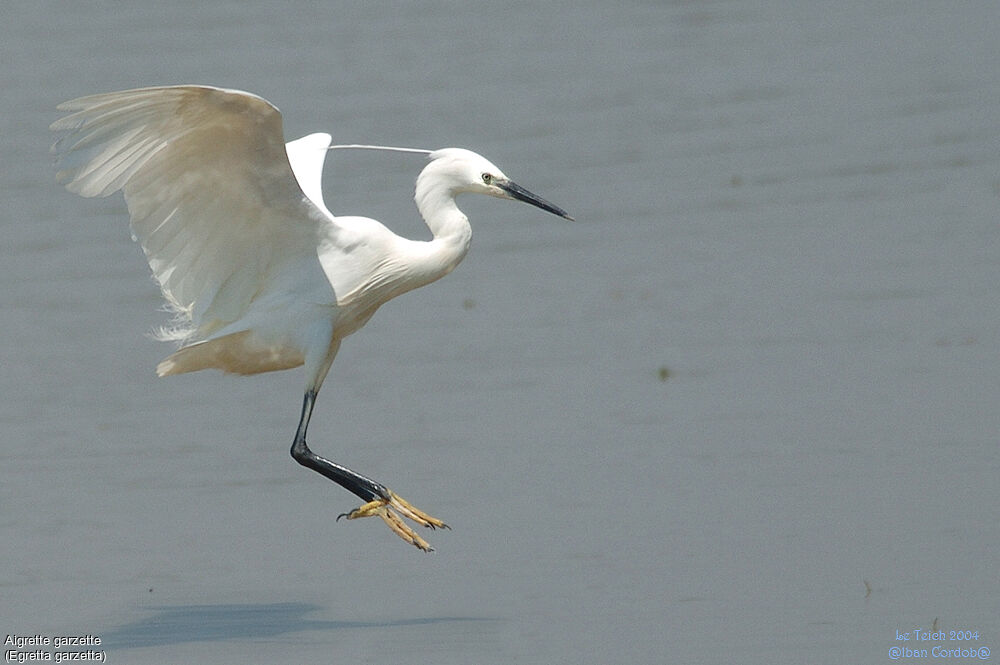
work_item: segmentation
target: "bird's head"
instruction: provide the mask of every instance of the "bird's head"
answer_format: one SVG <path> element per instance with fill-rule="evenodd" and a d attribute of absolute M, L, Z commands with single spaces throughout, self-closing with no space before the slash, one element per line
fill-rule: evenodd
<path fill-rule="evenodd" d="M 569 220 L 574 220 L 565 211 L 511 181 L 498 167 L 482 156 L 469 150 L 458 148 L 445 148 L 431 152 L 429 156 L 431 160 L 420 177 L 433 177 L 444 183 L 455 194 L 466 192 L 484 194 L 500 198 L 522 201 Z"/>

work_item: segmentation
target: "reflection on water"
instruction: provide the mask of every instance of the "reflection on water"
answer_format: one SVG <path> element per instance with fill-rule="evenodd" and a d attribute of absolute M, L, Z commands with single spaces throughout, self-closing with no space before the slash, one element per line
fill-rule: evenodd
<path fill-rule="evenodd" d="M 491 620 L 486 618 L 454 617 L 414 618 L 391 621 L 328 621 L 309 619 L 308 615 L 322 610 L 317 606 L 302 603 L 273 603 L 257 605 L 202 605 L 159 607 L 147 608 L 151 615 L 102 634 L 102 646 L 107 649 L 158 647 L 191 642 L 247 639 L 260 640 L 306 631 L 336 631 L 348 629 L 374 629 L 378 630 L 445 623 Z"/>

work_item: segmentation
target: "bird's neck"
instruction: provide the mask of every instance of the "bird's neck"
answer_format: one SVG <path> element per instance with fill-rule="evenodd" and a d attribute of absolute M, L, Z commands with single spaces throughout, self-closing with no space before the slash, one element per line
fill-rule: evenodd
<path fill-rule="evenodd" d="M 443 274 L 447 274 L 463 259 L 469 248 L 472 232 L 468 219 L 457 206 L 455 200 L 456 192 L 443 183 L 432 178 L 418 177 L 416 185 L 415 202 L 422 217 L 433 235 L 433 240 L 429 243 L 435 262 L 439 262 Z"/>

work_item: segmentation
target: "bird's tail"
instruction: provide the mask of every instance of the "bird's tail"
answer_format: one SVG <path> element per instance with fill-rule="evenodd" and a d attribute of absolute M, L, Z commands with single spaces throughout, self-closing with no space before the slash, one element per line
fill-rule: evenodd
<path fill-rule="evenodd" d="M 252 331 L 241 331 L 221 337 L 199 342 L 183 347 L 159 363 L 156 372 L 161 377 L 212 368 L 235 374 L 247 375 L 293 368 L 302 365 L 304 360 L 300 352 L 289 347 L 264 345 L 255 339 Z"/>

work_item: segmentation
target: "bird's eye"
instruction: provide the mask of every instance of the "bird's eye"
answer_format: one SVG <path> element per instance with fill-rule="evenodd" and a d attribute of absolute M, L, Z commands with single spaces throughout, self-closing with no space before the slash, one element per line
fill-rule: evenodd
<path fill-rule="evenodd" d="M 481 177 L 482 177 L 483 182 L 488 185 L 492 184 L 493 178 L 493 177 L 490 173 L 486 172 L 484 172 Z"/>

